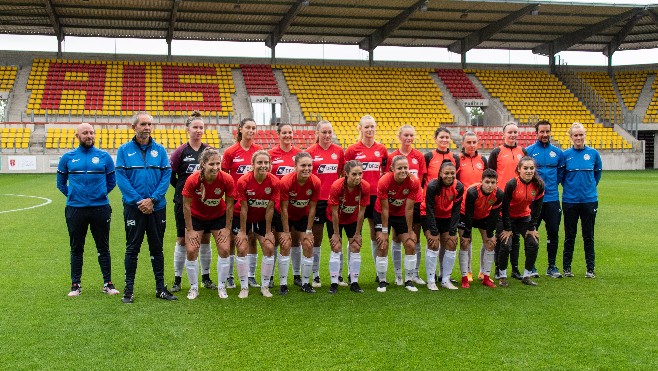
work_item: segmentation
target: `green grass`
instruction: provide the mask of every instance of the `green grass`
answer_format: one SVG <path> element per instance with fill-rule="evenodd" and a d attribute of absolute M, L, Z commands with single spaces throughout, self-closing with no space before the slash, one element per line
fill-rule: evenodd
<path fill-rule="evenodd" d="M 487 289 L 476 284 L 469 290 L 410 293 L 393 285 L 385 295 L 375 292 L 374 269 L 368 248 L 364 250 L 361 283 L 366 292 L 358 296 L 343 288 L 334 297 L 326 293 L 326 285 L 315 295 L 302 294 L 293 288 L 287 297 L 262 298 L 254 288 L 246 301 L 237 299 L 237 290 L 229 290 L 230 299 L 220 301 L 214 291 L 202 289 L 198 300 L 188 302 L 183 291 L 179 302 L 165 302 L 154 298 L 154 284 L 146 244 L 140 255 L 134 305 L 123 305 L 118 297 L 108 297 L 100 292 L 102 281 L 91 236 L 88 237 L 83 278 L 83 294 L 77 298 L 65 297 L 70 285 L 68 236 L 64 219 L 64 198 L 55 188 L 55 175 L 1 175 L 0 192 L 52 198 L 52 204 L 30 210 L 0 214 L 1 277 L 0 362 L 1 369 L 210 369 L 656 369 L 658 365 L 658 328 L 655 227 L 658 216 L 658 171 L 632 172 L 605 172 L 600 185 L 600 205 L 596 228 L 597 279 L 586 281 L 582 241 L 577 242 L 573 268 L 576 278 L 566 279 L 539 278 L 539 287 L 525 287 L 515 280 L 508 289 Z M 114 211 L 111 238 L 114 280 L 122 290 L 125 238 L 119 189 L 110 194 Z M 168 207 L 169 223 L 165 240 L 166 280 L 171 283 L 174 236 L 173 207 Z M 0 211 L 32 206 L 42 202 L 35 199 L 0 196 Z M 322 267 L 324 284 L 328 284 L 328 257 L 325 240 Z M 546 255 L 543 247 L 537 265 L 542 274 L 546 267 Z M 214 254 L 212 276 L 216 279 Z"/>

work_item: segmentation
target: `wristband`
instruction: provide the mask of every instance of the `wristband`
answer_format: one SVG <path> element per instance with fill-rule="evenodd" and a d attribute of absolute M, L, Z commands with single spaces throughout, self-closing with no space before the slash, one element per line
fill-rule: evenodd
<path fill-rule="evenodd" d="M 312 229 L 307 229 L 306 232 L 306 234 L 312 234 Z"/>
<path fill-rule="evenodd" d="M 388 228 L 382 227 L 382 233 L 384 233 L 388 234 Z"/>

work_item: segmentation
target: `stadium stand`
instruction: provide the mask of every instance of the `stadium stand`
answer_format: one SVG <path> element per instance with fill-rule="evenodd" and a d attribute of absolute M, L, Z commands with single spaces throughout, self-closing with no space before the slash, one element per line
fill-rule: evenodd
<path fill-rule="evenodd" d="M 235 90 L 230 69 L 237 65 L 181 63 L 78 60 L 64 60 L 34 59 L 26 89 L 32 92 L 25 113 L 38 115 L 55 114 L 128 116 L 136 111 L 145 110 L 157 115 L 168 115 L 183 116 L 196 109 L 207 115 L 227 116 L 233 112 L 231 95 Z"/>
<path fill-rule="evenodd" d="M 18 69 L 16 66 L 0 66 L 0 91 L 7 92 L 11 91 L 14 85 Z"/>
<path fill-rule="evenodd" d="M 250 96 L 280 96 L 281 94 L 278 88 L 270 65 L 260 64 L 241 64 L 240 67 L 242 71 L 247 91 Z"/>
<path fill-rule="evenodd" d="M 315 131 L 307 129 L 298 129 L 293 126 L 293 146 L 294 146 L 303 150 L 306 149 L 315 143 Z M 256 131 L 255 143 L 262 146 L 266 149 L 274 148 L 279 142 L 278 135 L 275 129 L 260 129 Z M 237 136 L 237 130 L 233 129 L 233 136 L 234 140 Z"/>
<path fill-rule="evenodd" d="M 296 94 L 307 121 L 317 121 L 316 114 L 332 122 L 338 139 L 344 148 L 356 141 L 357 135 L 356 127 L 361 116 L 369 114 L 375 118 L 378 124 L 376 139 L 390 148 L 397 145 L 397 130 L 401 125 L 412 124 L 416 129 L 418 147 L 433 146 L 432 134 L 438 125 L 454 122 L 453 116 L 443 102 L 441 92 L 430 76 L 431 69 L 417 68 L 361 67 L 331 66 L 300 66 L 278 65 L 274 68 L 282 68 L 291 94 Z"/>
<path fill-rule="evenodd" d="M 615 73 L 615 79 L 618 85 L 625 106 L 630 110 L 634 109 L 643 87 L 645 84 L 649 71 L 643 70 L 634 70 L 630 71 L 619 71 Z"/>
<path fill-rule="evenodd" d="M 647 109 L 643 122 L 648 123 L 654 123 L 658 122 L 658 78 L 655 78 L 652 85 L 653 95 L 650 103 Z M 658 70 L 653 72 L 658 76 Z"/>
<path fill-rule="evenodd" d="M 437 69 L 436 71 L 438 75 L 445 84 L 454 98 L 461 99 L 483 99 L 483 97 L 462 69 Z"/>
<path fill-rule="evenodd" d="M 31 128 L 22 128 L 6 127 L 1 129 L 0 130 L 0 148 L 5 149 L 28 149 L 30 140 L 31 132 Z"/>
<path fill-rule="evenodd" d="M 607 72 L 595 71 L 589 71 L 587 72 L 579 72 L 577 76 L 587 82 L 594 90 L 598 96 L 603 98 L 608 105 L 616 104 L 616 111 L 617 117 L 621 117 L 622 113 L 621 105 L 618 100 L 614 87 L 610 78 Z M 613 114 L 612 112 L 606 111 L 603 118 L 606 119 L 610 119 Z"/>

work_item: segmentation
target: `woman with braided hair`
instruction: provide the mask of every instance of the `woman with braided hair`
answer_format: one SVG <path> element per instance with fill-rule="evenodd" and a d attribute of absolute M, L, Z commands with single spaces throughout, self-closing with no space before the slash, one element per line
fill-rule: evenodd
<path fill-rule="evenodd" d="M 228 297 L 225 286 L 229 269 L 229 253 L 231 229 L 235 194 L 235 185 L 230 175 L 220 170 L 221 157 L 216 149 L 206 147 L 199 157 L 199 163 L 200 169 L 188 177 L 182 190 L 183 202 L 183 211 L 185 222 L 185 242 L 187 258 L 185 264 L 191 288 L 187 295 L 188 299 L 195 299 L 198 295 L 198 264 L 196 260 L 204 234 L 212 234 L 215 240 L 219 256 L 217 264 L 218 276 L 218 296 L 223 299 Z"/>

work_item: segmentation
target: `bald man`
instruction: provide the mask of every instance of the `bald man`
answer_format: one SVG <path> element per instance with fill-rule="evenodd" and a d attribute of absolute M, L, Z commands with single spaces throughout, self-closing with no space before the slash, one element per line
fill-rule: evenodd
<path fill-rule="evenodd" d="M 85 239 L 89 228 L 95 242 L 104 284 L 101 291 L 109 295 L 114 295 L 120 292 L 114 288 L 111 277 L 111 260 L 109 246 L 109 240 L 111 213 L 108 196 L 116 185 L 114 162 L 108 153 L 94 147 L 95 141 L 95 133 L 93 127 L 87 123 L 82 123 L 78 127 L 75 135 L 79 142 L 79 146 L 74 150 L 63 155 L 60 159 L 57 172 L 57 187 L 67 198 L 65 212 L 66 221 L 70 238 L 71 288 L 68 297 L 75 297 L 81 295 L 81 281 Z"/>

